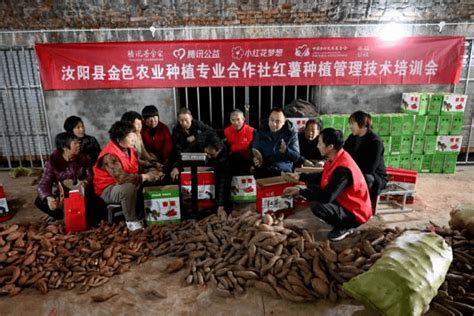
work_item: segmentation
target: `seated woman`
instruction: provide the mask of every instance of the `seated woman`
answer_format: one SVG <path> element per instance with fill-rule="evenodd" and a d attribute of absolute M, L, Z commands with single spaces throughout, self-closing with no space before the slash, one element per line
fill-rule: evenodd
<path fill-rule="evenodd" d="M 377 197 L 381 191 L 385 188 L 388 178 L 385 167 L 383 158 L 384 154 L 384 146 L 382 140 L 372 130 L 372 122 L 370 114 L 362 111 L 355 111 L 349 118 L 349 123 L 351 127 L 352 134 L 347 139 L 344 144 L 344 148 L 352 157 L 363 173 L 368 186 L 373 208 L 375 209 L 375 205 Z"/>
<path fill-rule="evenodd" d="M 140 165 L 146 168 L 154 168 L 158 170 L 162 170 L 163 166 L 158 161 L 157 157 L 153 154 L 148 152 L 144 145 L 143 140 L 141 135 L 142 125 L 142 116 L 138 112 L 134 111 L 129 111 L 122 114 L 121 121 L 129 122 L 135 127 L 135 131 L 136 139 L 134 147 L 136 151 L 139 161 Z"/>
<path fill-rule="evenodd" d="M 139 163 L 134 146 L 136 139 L 135 128 L 130 122 L 118 121 L 112 125 L 109 131 L 110 140 L 99 155 L 97 162 L 93 168 L 94 174 L 94 190 L 97 196 L 99 196 L 107 203 L 116 203 L 121 205 L 126 221 L 127 227 L 131 232 L 143 228 L 143 223 L 139 218 L 139 213 L 136 206 L 140 207 L 144 201 L 137 202 L 137 195 L 141 184 L 147 181 L 157 181 L 162 176 L 161 172 L 155 170 L 144 173 L 140 173 L 139 168 Z"/>
<path fill-rule="evenodd" d="M 70 116 L 65 120 L 64 125 L 64 129 L 66 132 L 73 133 L 80 141 L 80 150 L 91 158 L 92 164 L 96 162 L 98 156 L 101 150 L 100 146 L 95 137 L 86 135 L 85 131 L 86 132 L 84 124 L 81 118 L 76 116 Z"/>
<path fill-rule="evenodd" d="M 85 154 L 80 151 L 80 142 L 77 136 L 71 133 L 63 132 L 57 135 L 55 139 L 55 144 L 56 148 L 45 165 L 44 171 L 37 190 L 38 196 L 34 203 L 40 210 L 47 214 L 53 219 L 63 219 L 64 216 L 62 202 L 63 197 L 61 193 L 62 189 L 67 189 L 73 184 L 85 187 L 92 184 L 92 164 L 90 158 Z"/>
<path fill-rule="evenodd" d="M 309 160 L 315 165 L 320 166 L 324 166 L 324 158 L 321 154 L 317 146 L 318 144 L 318 138 L 320 134 L 321 128 L 320 122 L 314 119 L 310 119 L 306 122 L 304 131 L 298 134 L 298 139 L 300 150 L 300 160 L 295 164 L 303 165 L 305 160 Z"/>

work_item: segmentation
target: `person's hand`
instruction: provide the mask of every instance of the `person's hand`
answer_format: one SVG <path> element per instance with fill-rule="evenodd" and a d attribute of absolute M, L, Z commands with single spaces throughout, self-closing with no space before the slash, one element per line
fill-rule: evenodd
<path fill-rule="evenodd" d="M 255 167 L 260 167 L 262 165 L 263 161 L 263 157 L 259 150 L 255 149 L 252 149 L 253 161 Z"/>
<path fill-rule="evenodd" d="M 49 209 L 53 211 L 59 208 L 60 203 L 59 199 L 55 198 L 51 196 L 48 196 L 47 198 L 47 202 Z"/>
<path fill-rule="evenodd" d="M 224 206 L 219 206 L 216 213 L 218 214 L 216 215 L 221 215 L 226 214 L 226 212 Z"/>
<path fill-rule="evenodd" d="M 313 161 L 312 163 L 310 160 L 306 160 L 306 158 L 303 163 L 303 166 L 306 167 L 314 167 Z"/>
<path fill-rule="evenodd" d="M 317 168 L 318 167 L 324 167 L 325 163 L 325 161 L 323 160 L 319 161 L 316 163 Z"/>
<path fill-rule="evenodd" d="M 285 154 L 287 151 L 287 145 L 284 140 L 283 138 L 280 143 L 280 146 L 279 151 L 281 154 Z"/>
<path fill-rule="evenodd" d="M 177 168 L 173 168 L 170 174 L 171 177 L 173 181 L 176 181 L 178 179 L 179 173 L 179 169 Z"/>
<path fill-rule="evenodd" d="M 285 197 L 295 197 L 299 195 L 300 188 L 295 186 L 291 187 L 288 187 L 283 190 L 282 196 Z"/>
<path fill-rule="evenodd" d="M 196 139 L 195 136 L 191 135 L 192 136 L 189 136 L 185 139 L 189 142 L 187 143 L 191 143 L 195 142 Z"/>
<path fill-rule="evenodd" d="M 153 167 L 160 171 L 164 170 L 163 169 L 163 164 L 160 163 L 156 161 L 156 162 L 153 163 Z"/>
<path fill-rule="evenodd" d="M 291 183 L 299 183 L 299 174 L 297 173 L 292 173 L 282 172 L 281 175 L 284 181 Z"/>

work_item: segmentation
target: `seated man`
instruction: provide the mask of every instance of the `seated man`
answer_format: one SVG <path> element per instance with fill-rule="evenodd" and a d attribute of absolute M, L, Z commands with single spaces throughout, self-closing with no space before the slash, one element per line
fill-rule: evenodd
<path fill-rule="evenodd" d="M 255 173 L 256 178 L 272 177 L 281 175 L 281 172 L 292 172 L 294 168 L 294 163 L 300 160 L 300 155 L 297 134 L 292 128 L 291 122 L 287 121 L 281 108 L 273 108 L 270 113 L 268 120 L 263 121 L 260 128 L 255 132 L 252 151 L 254 155 Z"/>
<path fill-rule="evenodd" d="M 232 166 L 232 175 L 247 175 L 249 174 L 252 163 L 250 156 L 250 152 L 254 134 L 254 128 L 246 124 L 243 112 L 237 109 L 231 112 L 230 117 L 231 125 L 224 129 L 224 134 L 229 146 L 229 159 Z"/>
<path fill-rule="evenodd" d="M 142 116 L 144 121 L 144 125 L 140 133 L 142 137 L 143 143 L 147 151 L 155 156 L 159 164 L 163 165 L 163 169 L 165 172 L 169 172 L 170 159 L 173 152 L 173 144 L 169 128 L 163 123 L 160 120 L 158 109 L 153 105 L 146 105 L 142 111 Z"/>
<path fill-rule="evenodd" d="M 231 204 L 230 199 L 231 169 L 226 146 L 223 143 L 216 135 L 211 135 L 206 139 L 204 150 L 207 156 L 206 166 L 214 168 L 215 180 L 216 202 L 218 207 L 217 212 L 219 213 L 225 210 L 230 211 Z"/>
<path fill-rule="evenodd" d="M 94 174 L 94 190 L 97 196 L 99 196 L 107 203 L 116 203 L 121 205 L 125 218 L 127 227 L 131 232 L 143 228 L 143 223 L 139 219 L 140 214 L 137 211 L 137 206 L 143 206 L 143 201 L 137 202 L 137 195 L 141 184 L 146 181 L 152 182 L 161 179 L 163 175 L 160 171 L 155 170 L 144 173 L 139 173 L 139 162 L 134 148 L 134 144 L 136 139 L 135 132 L 135 128 L 131 123 L 123 121 L 118 121 L 113 124 L 109 131 L 110 140 L 100 153 L 96 164 L 93 168 Z"/>
<path fill-rule="evenodd" d="M 66 182 L 83 186 L 84 188 L 92 186 L 92 163 L 90 158 L 86 153 L 80 152 L 80 140 L 75 134 L 67 132 L 62 132 L 57 135 L 55 139 L 55 144 L 56 148 L 45 165 L 44 171 L 37 190 L 38 196 L 35 201 L 35 204 L 40 210 L 49 215 L 51 220 L 64 219 L 62 189 L 68 189 Z"/>
<path fill-rule="evenodd" d="M 300 149 L 300 153 L 301 157 L 297 164 L 302 165 L 306 159 L 315 165 L 324 165 L 324 158 L 319 151 L 317 147 L 318 141 L 318 135 L 319 137 L 321 127 L 319 122 L 314 119 L 309 119 L 306 123 L 304 131 L 298 134 L 298 140 Z"/>
<path fill-rule="evenodd" d="M 332 128 L 326 128 L 321 132 L 318 142 L 318 147 L 321 153 L 327 160 L 322 173 L 288 173 L 282 174 L 285 180 L 295 183 L 302 181 L 308 185 L 308 189 L 301 189 L 296 186 L 286 188 L 283 193 L 287 196 L 302 196 L 309 200 L 315 201 L 311 208 L 312 212 L 324 222 L 333 226 L 333 230 L 327 235 L 330 240 L 340 240 L 344 238 L 360 225 L 368 221 L 372 215 L 372 211 L 367 184 L 361 171 L 349 154 L 342 147 L 344 142 L 342 132 Z"/>
<path fill-rule="evenodd" d="M 197 120 L 194 120 L 190 110 L 186 108 L 181 108 L 178 113 L 178 124 L 173 128 L 172 137 L 174 148 L 174 161 L 173 168 L 171 171 L 171 176 L 172 180 L 178 180 L 179 172 L 182 167 L 180 158 L 181 152 L 197 152 L 204 153 L 205 141 L 209 135 L 216 135 L 214 130 L 207 125 Z"/>

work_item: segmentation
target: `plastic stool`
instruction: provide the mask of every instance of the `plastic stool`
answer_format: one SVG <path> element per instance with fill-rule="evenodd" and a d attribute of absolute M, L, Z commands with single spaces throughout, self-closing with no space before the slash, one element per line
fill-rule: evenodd
<path fill-rule="evenodd" d="M 123 212 L 120 204 L 109 204 L 107 205 L 108 217 L 108 223 L 113 223 L 113 219 L 119 216 L 123 216 Z"/>

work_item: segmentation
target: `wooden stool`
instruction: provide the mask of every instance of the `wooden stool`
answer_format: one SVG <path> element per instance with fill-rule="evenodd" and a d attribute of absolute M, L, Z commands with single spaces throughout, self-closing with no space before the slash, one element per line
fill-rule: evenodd
<path fill-rule="evenodd" d="M 108 223 L 113 223 L 113 219 L 119 216 L 123 216 L 123 212 L 120 204 L 109 204 L 107 205 L 108 217 Z"/>

